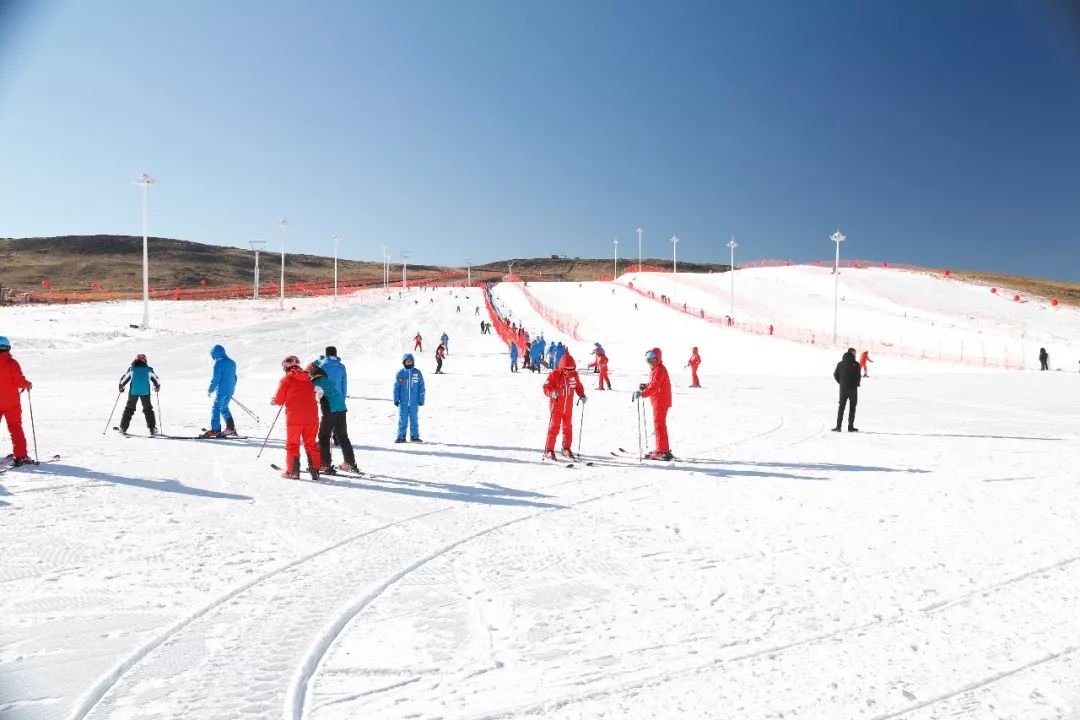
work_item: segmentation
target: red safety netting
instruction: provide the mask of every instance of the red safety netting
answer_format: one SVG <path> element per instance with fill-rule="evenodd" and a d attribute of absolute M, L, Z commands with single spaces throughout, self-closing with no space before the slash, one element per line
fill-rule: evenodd
<path fill-rule="evenodd" d="M 556 310 L 546 305 L 533 295 L 526 286 L 521 286 L 522 292 L 532 309 L 546 321 L 560 331 L 579 341 L 584 339 L 577 333 L 581 320 L 577 316 Z"/>

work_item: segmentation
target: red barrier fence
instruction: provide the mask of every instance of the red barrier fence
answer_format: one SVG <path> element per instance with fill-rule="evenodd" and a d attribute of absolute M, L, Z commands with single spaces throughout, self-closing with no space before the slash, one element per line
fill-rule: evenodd
<path fill-rule="evenodd" d="M 543 303 L 537 298 L 523 285 L 520 289 L 534 311 L 550 324 L 562 332 L 579 341 L 584 340 L 577 332 L 581 320 L 573 314 L 557 311 Z"/>

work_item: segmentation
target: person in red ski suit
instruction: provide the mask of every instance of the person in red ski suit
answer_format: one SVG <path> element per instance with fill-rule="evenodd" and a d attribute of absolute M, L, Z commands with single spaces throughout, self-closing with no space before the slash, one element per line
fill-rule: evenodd
<path fill-rule="evenodd" d="M 605 352 L 598 349 L 595 351 L 596 359 L 593 363 L 590 363 L 589 367 L 598 367 L 599 371 L 599 381 L 598 390 L 604 390 L 606 384 L 606 389 L 611 390 L 611 385 L 608 373 L 608 358 Z"/>
<path fill-rule="evenodd" d="M 418 332 L 414 338 L 414 351 L 418 351 L 422 352 L 422 337 Z"/>
<path fill-rule="evenodd" d="M 572 415 L 575 392 L 583 404 L 587 399 L 576 368 L 576 363 L 567 350 L 557 368 L 550 373 L 543 387 L 544 394 L 550 398 L 550 416 L 544 454 L 546 458 L 555 459 L 554 447 L 556 438 L 561 430 L 563 436 L 562 455 L 573 460 L 572 443 Z"/>
<path fill-rule="evenodd" d="M 697 347 L 692 347 L 692 354 L 687 364 L 690 368 L 692 373 L 692 383 L 690 387 L 697 388 L 701 388 L 697 372 L 698 368 L 701 363 L 701 359 Z"/>
<path fill-rule="evenodd" d="M 0 337 L 0 419 L 5 419 L 12 441 L 13 448 L 12 455 L 14 465 L 18 466 L 33 462 L 27 453 L 26 438 L 21 423 L 21 391 L 31 389 L 32 385 L 23 375 L 20 365 L 10 354 L 10 343 L 6 337 Z"/>
<path fill-rule="evenodd" d="M 302 441 L 309 461 L 309 469 L 313 480 L 318 480 L 321 458 L 317 442 L 317 436 L 319 428 L 319 409 L 313 384 L 308 374 L 304 372 L 297 357 L 290 355 L 281 362 L 285 374 L 272 401 L 272 405 L 284 406 L 285 410 L 287 435 L 286 444 L 286 467 L 281 477 L 292 479 L 299 479 L 300 467 L 300 456 L 299 449 Z"/>
<path fill-rule="evenodd" d="M 642 383 L 635 397 L 649 397 L 652 403 L 656 449 L 645 456 L 649 459 L 672 460 L 673 456 L 670 449 L 666 424 L 667 413 L 672 404 L 672 395 L 669 375 L 662 361 L 662 354 L 660 348 L 654 348 L 646 353 L 646 360 L 651 368 L 650 379 L 648 383 Z"/>
<path fill-rule="evenodd" d="M 862 377 L 868 377 L 868 363 L 873 362 L 869 357 L 868 351 L 862 351 L 859 361 L 859 364 L 862 371 Z"/>

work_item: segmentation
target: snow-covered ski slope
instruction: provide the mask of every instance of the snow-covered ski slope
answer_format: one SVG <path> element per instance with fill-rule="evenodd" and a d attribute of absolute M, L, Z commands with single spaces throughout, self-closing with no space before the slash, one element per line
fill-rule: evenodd
<path fill-rule="evenodd" d="M 1022 296 L 1020 303 L 1012 300 L 1014 293 L 1002 287 L 995 295 L 989 287 L 932 274 L 896 269 L 872 267 L 842 269 L 839 280 L 838 343 L 840 347 L 854 346 L 898 358 L 943 360 L 952 365 L 1003 367 L 1037 367 L 1038 348 L 1045 347 L 1051 352 L 1052 365 L 1075 371 L 1080 360 L 1080 309 L 1064 306 L 1052 307 L 1048 299 Z M 739 269 L 734 273 L 736 325 L 764 335 L 772 324 L 777 336 L 832 347 L 835 276 L 825 267 L 793 266 Z M 722 319 L 731 313 L 731 274 L 672 274 L 628 272 L 620 277 L 619 284 L 670 297 L 676 307 L 701 308 Z"/>
<path fill-rule="evenodd" d="M 1068 718 L 1080 711 L 1080 494 L 1075 467 L 1080 455 L 1079 372 L 953 371 L 947 364 L 881 358 L 862 385 L 856 434 L 834 434 L 837 352 L 706 324 L 609 284 L 529 284 L 535 296 L 578 323 L 576 342 L 537 315 L 518 285 L 496 286 L 495 301 L 549 339 L 565 339 L 582 366 L 595 340 L 610 353 L 614 392 L 596 392 L 594 375 L 582 373 L 590 401 L 575 412 L 576 441 L 596 465 L 567 468 L 538 461 L 548 414 L 540 374 L 513 373 L 497 335 L 479 335 L 480 291 L 441 290 L 290 301 L 284 314 L 276 302 L 153 303 L 151 331 L 129 328 L 142 317 L 139 303 L 0 309 L 0 327 L 31 380 L 39 451 L 60 461 L 0 474 L 0 716 L 3 720 L 217 718 L 856 718 Z M 268 464 L 282 461 L 283 428 L 275 428 L 262 459 L 255 457 L 275 411 L 269 405 L 284 354 L 312 357 L 335 343 L 350 371 L 350 432 L 366 479 L 334 478 L 322 484 L 281 480 Z M 239 363 L 238 397 L 261 417 L 257 423 L 234 407 L 245 441 L 172 440 L 102 434 L 119 378 L 136 352 L 145 352 L 162 379 L 163 430 L 172 435 L 194 434 L 208 421 L 209 348 L 219 341 Z M 633 390 L 647 376 L 642 354 L 655 344 L 663 347 L 675 389 L 670 421 L 675 464 L 638 465 Z M 426 444 L 396 445 L 391 380 L 418 329 L 426 339 L 418 362 L 429 384 L 420 426 Z M 690 390 L 684 364 L 691 345 L 701 346 L 703 388 Z M 444 375 L 434 376 L 433 346 L 443 330 L 452 337 Z M 130 429 L 145 432 L 139 412 Z"/>

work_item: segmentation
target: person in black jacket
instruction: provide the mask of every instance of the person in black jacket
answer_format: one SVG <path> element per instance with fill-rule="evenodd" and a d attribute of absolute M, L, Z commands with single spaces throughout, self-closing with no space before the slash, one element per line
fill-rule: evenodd
<path fill-rule="evenodd" d="M 1039 358 L 1042 372 L 1049 369 L 1048 364 L 1048 354 L 1045 348 L 1040 348 Z"/>
<path fill-rule="evenodd" d="M 858 396 L 858 390 L 861 380 L 861 373 L 859 364 L 856 359 L 856 352 L 854 348 L 849 348 L 835 368 L 833 376 L 839 385 L 840 393 L 837 420 L 833 432 L 841 432 L 845 406 L 850 400 L 850 407 L 848 419 L 848 432 L 859 432 L 854 426 L 854 421 Z"/>

